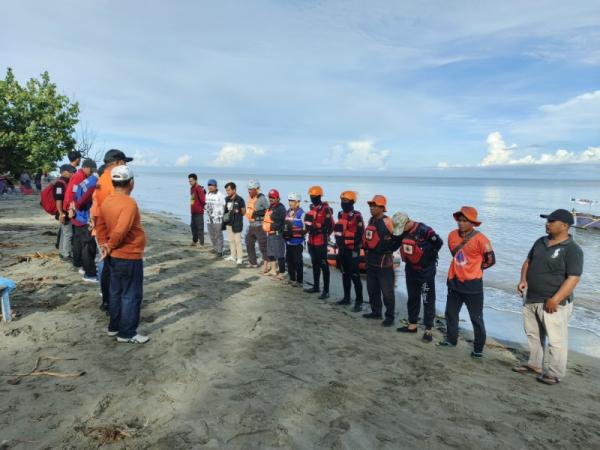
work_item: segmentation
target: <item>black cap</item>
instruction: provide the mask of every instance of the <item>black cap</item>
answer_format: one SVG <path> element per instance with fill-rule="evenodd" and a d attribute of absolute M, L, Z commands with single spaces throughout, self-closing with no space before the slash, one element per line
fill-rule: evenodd
<path fill-rule="evenodd" d="M 63 173 L 61 172 L 67 171 L 71 173 L 75 173 L 76 172 L 76 168 L 69 164 L 64 164 L 60 166 L 60 172 Z"/>
<path fill-rule="evenodd" d="M 547 215 L 540 215 L 541 218 L 545 218 L 549 221 L 559 221 L 565 223 L 569 225 L 574 225 L 574 218 L 572 214 L 568 211 L 564 209 L 558 209 Z"/>
<path fill-rule="evenodd" d="M 95 170 L 97 169 L 97 166 L 95 161 L 91 159 L 85 159 L 82 164 L 82 168 L 87 168 L 85 167 Z"/>
<path fill-rule="evenodd" d="M 121 160 L 126 162 L 130 162 L 133 161 L 133 158 L 128 157 L 121 151 L 116 149 L 112 149 L 108 151 L 107 151 L 105 155 L 104 160 L 105 163 L 109 163 Z"/>

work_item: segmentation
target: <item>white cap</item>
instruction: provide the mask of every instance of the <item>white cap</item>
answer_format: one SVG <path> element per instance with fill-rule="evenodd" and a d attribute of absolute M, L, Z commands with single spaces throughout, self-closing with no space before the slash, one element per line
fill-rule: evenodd
<path fill-rule="evenodd" d="M 260 189 L 260 182 L 256 180 L 250 180 L 248 183 L 247 188 L 250 189 Z"/>
<path fill-rule="evenodd" d="M 298 193 L 293 192 L 288 194 L 288 200 L 291 201 L 301 201 L 301 195 Z"/>
<path fill-rule="evenodd" d="M 121 166 L 114 167 L 111 172 L 111 179 L 114 181 L 128 181 L 134 177 L 133 171 L 130 166 L 123 165 L 119 165 Z"/>
<path fill-rule="evenodd" d="M 404 229 L 409 220 L 410 220 L 407 214 L 403 212 L 397 212 L 392 216 L 393 230 L 393 236 L 399 236 L 404 233 Z"/>

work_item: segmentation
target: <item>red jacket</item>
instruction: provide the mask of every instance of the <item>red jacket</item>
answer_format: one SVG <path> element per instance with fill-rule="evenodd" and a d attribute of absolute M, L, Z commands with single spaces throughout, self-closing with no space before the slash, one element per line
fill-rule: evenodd
<path fill-rule="evenodd" d="M 203 214 L 205 210 L 206 196 L 204 189 L 200 185 L 196 184 L 196 185 L 190 188 L 190 192 L 191 198 L 190 196 L 191 214 Z"/>

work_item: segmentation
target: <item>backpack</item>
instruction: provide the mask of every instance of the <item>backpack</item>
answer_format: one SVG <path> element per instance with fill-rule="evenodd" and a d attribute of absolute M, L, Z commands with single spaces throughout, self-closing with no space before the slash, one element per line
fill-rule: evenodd
<path fill-rule="evenodd" d="M 59 179 L 54 182 L 50 183 L 44 188 L 40 194 L 40 204 L 47 213 L 51 215 L 55 215 L 58 211 L 56 207 L 56 201 L 54 197 L 54 185 L 57 183 L 61 183 L 66 191 L 66 185 L 63 180 Z"/>

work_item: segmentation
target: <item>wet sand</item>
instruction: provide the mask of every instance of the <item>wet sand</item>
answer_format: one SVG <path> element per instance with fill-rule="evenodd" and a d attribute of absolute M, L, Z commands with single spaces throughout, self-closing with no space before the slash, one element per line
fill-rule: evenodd
<path fill-rule="evenodd" d="M 594 448 L 600 441 L 600 382 L 596 374 L 600 360 L 571 352 L 568 377 L 558 386 L 546 386 L 509 370 L 524 356 L 521 348 L 490 342 L 483 361 L 469 358 L 470 344 L 461 339 L 458 348 L 444 349 L 420 341 L 420 334 L 405 336 L 341 307 L 320 301 L 299 290 L 214 257 L 207 248 L 190 249 L 188 228 L 170 217 L 154 214 L 142 215 L 149 239 L 145 263 L 145 297 L 139 331 L 152 337 L 146 345 L 119 344 L 106 335 L 107 318 L 100 308 L 99 286 L 83 283 L 77 272 L 60 260 L 53 246 L 57 223 L 42 211 L 36 198 L 0 201 L 0 274 L 19 282 L 11 301 L 21 316 L 11 323 L 1 323 L 0 360 L 0 444 L 7 448 L 96 448 L 104 444 L 112 448 L 256 448 L 341 449 L 454 448 L 469 449 L 492 448 Z M 18 384 L 8 384 L 17 374 L 30 372 L 40 357 L 39 369 L 72 376 L 66 379 L 48 375 L 23 377 Z M 435 341 L 442 338 L 440 330 L 434 330 Z"/>

